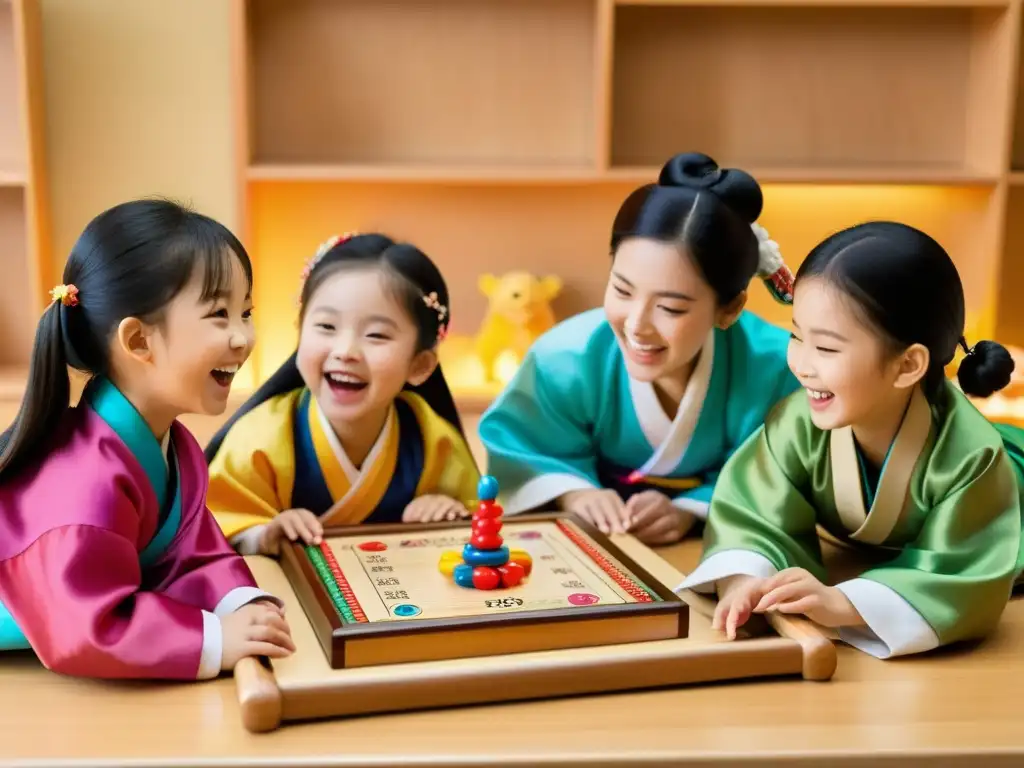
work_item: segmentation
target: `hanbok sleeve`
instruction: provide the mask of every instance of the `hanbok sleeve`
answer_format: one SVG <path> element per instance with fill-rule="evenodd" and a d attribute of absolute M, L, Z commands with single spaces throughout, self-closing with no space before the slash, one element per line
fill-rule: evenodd
<path fill-rule="evenodd" d="M 704 550 L 700 564 L 677 588 L 713 592 L 719 579 L 734 575 L 768 577 L 786 568 L 799 567 L 825 579 L 816 524 L 816 512 L 807 494 L 812 449 L 808 427 L 799 416 L 799 400 L 790 398 L 779 406 L 766 423 L 742 444 L 722 470 L 711 502 L 704 535 Z"/>
<path fill-rule="evenodd" d="M 1020 497 L 1015 474 L 1005 451 L 989 447 L 964 457 L 944 481 L 955 486 L 930 511 L 918 536 L 891 561 L 863 573 L 860 577 L 837 585 L 849 598 L 865 621 L 866 627 L 840 629 L 841 640 L 881 658 L 918 653 L 953 642 L 984 637 L 995 628 L 1006 605 L 1017 570 L 1017 558 L 1021 535 Z"/>
<path fill-rule="evenodd" d="M 599 382 L 593 381 L 587 386 L 578 356 L 547 353 L 540 356 L 536 345 L 527 354 L 512 381 L 482 417 L 479 426 L 479 434 L 487 452 L 489 473 L 498 480 L 505 513 L 513 514 L 538 508 L 571 491 L 602 487 L 597 475 L 596 449 L 593 436 L 593 423 L 587 412 Z"/>
<path fill-rule="evenodd" d="M 44 534 L 17 556 L 0 562 L 0 596 L 44 666 L 58 673 L 98 678 L 194 679 L 215 676 L 219 670 L 204 669 L 201 662 L 208 633 L 216 632 L 219 640 L 219 619 L 201 608 L 177 600 L 169 594 L 143 590 L 140 561 L 134 542 L 123 533 L 88 524 L 58 527 Z"/>
<path fill-rule="evenodd" d="M 294 473 L 294 448 L 290 434 L 276 434 L 275 425 L 259 418 L 262 414 L 251 412 L 235 424 L 225 437 L 209 468 L 208 505 L 222 531 L 242 555 L 258 554 L 258 542 L 264 526 L 286 507 L 286 499 L 290 499 Z"/>

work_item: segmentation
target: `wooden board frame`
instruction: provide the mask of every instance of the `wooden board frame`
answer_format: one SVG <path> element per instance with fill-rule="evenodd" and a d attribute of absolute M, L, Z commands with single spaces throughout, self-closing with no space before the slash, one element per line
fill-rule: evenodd
<path fill-rule="evenodd" d="M 666 614 L 677 616 L 673 637 L 686 638 L 689 630 L 689 606 L 675 593 L 663 585 L 589 522 L 571 513 L 553 512 L 504 517 L 505 524 L 568 522 L 576 526 L 626 570 L 627 574 L 658 597 L 659 601 L 643 603 L 603 604 L 552 609 L 432 619 L 411 619 L 398 622 L 343 623 L 301 542 L 287 544 L 282 553 L 282 566 L 311 622 L 330 665 L 336 669 L 348 667 L 346 647 L 352 641 L 415 634 L 439 634 L 486 629 L 519 629 L 531 625 L 580 622 Z M 469 529 L 470 519 L 449 522 L 342 526 L 330 527 L 324 531 L 324 539 L 353 536 L 362 538 L 399 533 L 417 534 L 427 532 Z M 550 645 L 545 651 L 564 646 Z M 470 651 L 467 655 L 489 655 Z"/>
<path fill-rule="evenodd" d="M 246 557 L 259 585 L 284 600 L 297 651 L 281 660 L 242 659 L 234 672 L 240 719 L 250 733 L 270 732 L 285 724 L 388 713 L 663 688 L 730 681 L 755 681 L 798 675 L 809 681 L 830 681 L 837 667 L 836 649 L 826 633 L 803 617 L 769 614 L 766 621 L 750 622 L 739 631 L 737 641 L 729 641 L 709 628 L 715 602 L 687 590 L 679 596 L 692 608 L 688 638 L 576 649 L 520 653 L 478 658 L 396 664 L 352 669 L 332 669 L 327 662 L 310 620 L 305 616 L 290 581 L 279 562 L 262 556 Z M 663 585 L 678 585 L 684 576 L 648 548 L 631 537 L 618 537 L 619 548 Z"/>

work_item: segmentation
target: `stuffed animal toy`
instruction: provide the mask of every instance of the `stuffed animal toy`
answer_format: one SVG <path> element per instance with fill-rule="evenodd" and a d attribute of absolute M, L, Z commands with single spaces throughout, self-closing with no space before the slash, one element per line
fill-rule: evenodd
<path fill-rule="evenodd" d="M 555 276 L 539 278 L 525 271 L 514 271 L 498 276 L 486 274 L 479 279 L 479 288 L 488 300 L 488 307 L 483 323 L 475 339 L 475 349 L 483 368 L 487 381 L 496 381 L 495 363 L 502 353 L 511 352 L 520 363 L 529 348 L 537 338 L 556 324 L 551 302 L 562 290 L 562 280 Z"/>

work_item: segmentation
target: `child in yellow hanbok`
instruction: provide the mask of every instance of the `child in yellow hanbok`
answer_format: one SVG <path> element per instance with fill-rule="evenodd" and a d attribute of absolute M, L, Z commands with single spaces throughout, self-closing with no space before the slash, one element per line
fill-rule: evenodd
<path fill-rule="evenodd" d="M 396 242 L 378 233 L 329 239 L 308 268 L 302 292 L 298 349 L 213 438 L 206 451 L 210 474 L 208 504 L 230 541 L 242 553 L 276 554 L 284 538 L 318 544 L 324 527 L 372 522 L 434 521 L 466 516 L 480 476 L 465 439 L 455 405 L 437 360 L 436 347 L 447 331 L 450 315 L 447 287 L 433 262 L 412 244 Z"/>

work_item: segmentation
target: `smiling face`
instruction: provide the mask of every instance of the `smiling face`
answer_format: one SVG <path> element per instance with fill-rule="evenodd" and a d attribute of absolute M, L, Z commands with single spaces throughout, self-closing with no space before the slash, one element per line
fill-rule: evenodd
<path fill-rule="evenodd" d="M 230 278 L 227 285 L 212 298 L 203 299 L 203 274 L 198 269 L 188 284 L 168 305 L 159 323 L 149 326 L 132 319 L 124 321 L 119 332 L 122 344 L 147 362 L 145 367 L 132 369 L 146 378 L 142 388 L 147 394 L 145 400 L 155 410 L 169 415 L 170 420 L 185 412 L 217 416 L 225 411 L 234 376 L 251 354 L 255 337 L 251 314 L 252 305 L 248 280 L 237 258 L 231 257 Z"/>
<path fill-rule="evenodd" d="M 824 431 L 852 425 L 855 429 L 882 422 L 891 422 L 894 414 L 901 414 L 911 387 L 920 379 L 927 367 L 927 352 L 917 344 L 904 351 L 896 350 L 865 320 L 850 298 L 820 277 L 799 280 L 795 291 L 793 309 L 793 331 L 788 352 L 788 365 L 808 394 L 813 424 Z"/>
<path fill-rule="evenodd" d="M 311 297 L 302 322 L 297 358 L 298 369 L 327 418 L 339 433 L 356 425 L 382 421 L 389 407 L 406 383 L 419 384 L 426 380 L 436 365 L 436 356 L 432 350 L 418 351 L 418 328 L 396 294 L 395 278 L 376 267 L 340 269 L 326 278 Z"/>
<path fill-rule="evenodd" d="M 715 293 L 702 277 L 691 260 L 675 245 L 644 238 L 633 238 L 623 241 L 616 253 L 604 301 L 605 314 L 622 350 L 629 375 L 638 381 L 659 383 L 668 392 L 681 396 L 680 382 L 686 380 L 693 363 L 714 326 L 726 327 L 735 320 L 742 308 L 745 294 L 726 308 L 719 307 Z"/>

